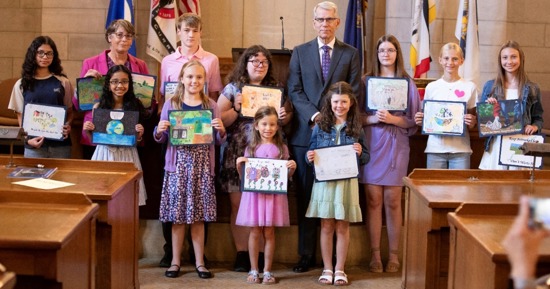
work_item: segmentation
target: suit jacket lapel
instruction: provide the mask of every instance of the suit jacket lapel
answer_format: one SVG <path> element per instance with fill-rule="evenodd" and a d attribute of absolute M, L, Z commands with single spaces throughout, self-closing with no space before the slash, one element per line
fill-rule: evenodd
<path fill-rule="evenodd" d="M 325 90 L 331 82 L 331 79 L 334 73 L 343 54 L 343 50 L 341 48 L 341 43 L 336 39 L 332 53 L 329 71 L 327 79 L 325 82 L 324 86 Z"/>
<path fill-rule="evenodd" d="M 317 38 L 316 38 L 308 44 L 310 45 L 309 52 L 310 56 L 310 60 L 313 65 L 315 73 L 316 73 L 320 83 L 323 83 L 323 81 L 321 63 L 318 44 L 317 42 Z"/>

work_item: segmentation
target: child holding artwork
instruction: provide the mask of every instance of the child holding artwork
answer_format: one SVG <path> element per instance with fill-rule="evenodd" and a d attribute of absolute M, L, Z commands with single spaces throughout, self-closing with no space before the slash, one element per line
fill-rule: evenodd
<path fill-rule="evenodd" d="M 140 121 L 145 116 L 145 110 L 140 100 L 135 96 L 132 83 L 132 78 L 130 70 L 123 65 L 115 65 L 108 70 L 103 88 L 103 92 L 99 102 L 94 105 L 94 108 L 114 110 L 131 111 L 138 111 L 140 116 Z M 133 162 L 138 170 L 142 170 L 136 146 L 122 146 L 106 145 L 98 144 L 95 149 L 92 160 L 108 161 Z M 139 186 L 139 206 L 145 205 L 147 196 L 143 178 L 141 176 Z M 87 134 L 89 139 L 92 139 L 91 134 L 95 129 L 95 125 L 92 121 L 86 120 L 83 125 L 83 129 Z M 137 141 L 141 142 L 144 132 L 144 127 L 139 122 L 135 126 L 135 130 L 137 134 Z"/>
<path fill-rule="evenodd" d="M 165 273 L 165 277 L 174 278 L 179 276 L 182 249 L 185 231 L 185 224 L 190 224 L 192 241 L 194 246 L 195 258 L 195 270 L 200 278 L 211 278 L 212 274 L 206 267 L 204 261 L 204 222 L 216 221 L 216 202 L 214 184 L 215 158 L 214 144 L 201 144 L 185 146 L 173 146 L 169 139 L 169 110 L 198 110 L 209 109 L 213 111 L 213 117 L 211 124 L 218 144 L 225 140 L 225 131 L 216 102 L 208 97 L 203 91 L 206 75 L 205 69 L 200 62 L 193 60 L 184 64 L 180 73 L 178 85 L 175 96 L 165 103 L 162 110 L 159 123 L 154 132 L 154 139 L 160 143 L 167 142 L 167 149 L 165 159 L 165 173 L 161 197 L 159 217 L 161 222 L 172 222 L 172 247 L 173 253 L 171 265 Z"/>
<path fill-rule="evenodd" d="M 348 285 L 348 280 L 344 270 L 349 244 L 349 222 L 362 222 L 362 216 L 359 201 L 359 187 L 357 178 L 322 182 L 316 181 L 313 185 L 311 199 L 305 217 L 314 218 L 321 218 L 321 224 L 320 245 L 324 268 L 318 281 L 322 284 L 333 284 L 334 278 L 334 285 Z M 315 158 L 315 149 L 332 146 L 343 145 L 352 145 L 358 156 L 361 164 L 366 164 L 370 156 L 365 143 L 365 136 L 362 129 L 361 118 L 359 113 L 357 99 L 353 92 L 351 85 L 342 81 L 332 84 L 324 97 L 323 104 L 320 114 L 320 121 L 313 129 L 309 149 L 306 155 L 306 161 L 311 165 Z M 334 233 L 336 236 L 336 263 L 333 269 L 332 265 Z"/>
<path fill-rule="evenodd" d="M 32 42 L 27 50 L 24 62 L 22 66 L 22 73 L 21 77 L 14 86 L 8 107 L 16 112 L 20 127 L 22 124 L 22 115 L 25 105 L 30 103 L 47 105 L 66 106 L 66 119 L 62 130 L 63 140 L 59 141 L 55 140 L 46 140 L 43 136 L 27 138 L 25 143 L 24 156 L 36 158 L 71 158 L 71 141 L 69 137 L 73 115 L 72 108 L 72 102 L 73 88 L 63 71 L 58 51 L 54 42 L 49 36 L 38 36 Z"/>
<path fill-rule="evenodd" d="M 275 226 L 290 226 L 287 194 L 270 194 L 244 191 L 242 195 L 236 221 L 236 225 L 250 227 L 248 246 L 251 269 L 248 274 L 247 283 L 273 284 L 277 281 L 271 272 L 271 268 L 275 247 Z M 247 157 L 278 159 L 289 159 L 288 147 L 283 142 L 282 133 L 279 128 L 278 119 L 279 115 L 274 107 L 264 106 L 257 110 L 254 119 L 254 129 L 244 153 L 244 157 L 237 158 L 236 165 L 239 173 L 242 177 L 242 164 L 248 161 Z M 259 278 L 258 258 L 260 250 L 261 237 L 265 240 L 264 249 L 264 257 L 263 280 Z M 290 179 L 296 168 L 295 161 L 289 160 L 286 166 L 289 170 L 288 176 Z"/>
<path fill-rule="evenodd" d="M 517 99 L 521 100 L 524 112 L 520 113 L 517 108 L 509 109 L 522 118 L 524 125 L 524 134 L 529 135 L 535 134 L 541 131 L 543 122 L 543 110 L 541 102 L 540 87 L 535 83 L 530 81 L 524 69 L 525 56 L 523 51 L 517 42 L 513 41 L 509 41 L 502 45 L 498 55 L 498 63 L 499 67 L 497 77 L 485 83 L 481 98 L 481 102 L 487 102 L 496 105 L 498 104 L 497 100 L 512 100 Z M 519 169 L 519 167 L 499 165 L 500 145 L 502 137 L 500 135 L 495 137 L 490 137 L 486 140 L 485 149 L 479 168 L 482 169 L 491 169 L 510 170 Z M 501 125 L 497 115 L 492 122 L 493 125 Z"/>
<path fill-rule="evenodd" d="M 440 50 L 439 62 L 443 69 L 443 76 L 439 79 L 428 84 L 426 88 L 424 100 L 454 101 L 465 102 L 467 111 L 464 117 L 464 122 L 466 126 L 463 136 L 453 136 L 429 135 L 425 152 L 427 156 L 427 168 L 438 169 L 470 169 L 470 157 L 472 150 L 470 146 L 470 138 L 468 130 L 474 127 L 476 123 L 475 108 L 477 97 L 477 89 L 473 82 L 462 79 L 459 75 L 459 67 L 464 63 L 464 58 L 462 50 L 458 44 L 454 43 L 447 43 Z M 424 114 L 422 111 L 415 114 L 415 121 L 417 125 L 422 125 Z"/>

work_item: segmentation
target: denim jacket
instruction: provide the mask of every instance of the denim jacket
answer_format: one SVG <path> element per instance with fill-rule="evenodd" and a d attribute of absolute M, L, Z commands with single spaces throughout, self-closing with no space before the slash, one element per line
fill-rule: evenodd
<path fill-rule="evenodd" d="M 541 102 L 540 90 L 539 86 L 535 83 L 531 82 L 527 82 L 522 89 L 522 105 L 524 110 L 523 115 L 523 124 L 526 125 L 530 124 L 531 125 L 537 126 L 538 130 L 537 133 L 541 133 L 542 128 L 543 124 L 543 110 Z M 491 91 L 495 80 L 490 80 L 485 83 L 482 93 L 480 102 L 486 102 L 489 97 L 494 97 L 498 100 L 503 100 L 505 95 L 491 95 Z M 485 151 L 488 151 L 491 141 L 493 137 L 491 136 L 487 138 L 485 145 Z"/>
<path fill-rule="evenodd" d="M 336 130 L 333 126 L 330 133 L 324 131 L 316 124 L 313 129 L 312 135 L 310 139 L 309 151 L 310 150 L 326 147 L 335 146 L 336 134 Z M 340 141 L 340 145 L 347 145 L 356 143 L 360 144 L 362 148 L 362 152 L 359 158 L 359 165 L 363 165 L 369 162 L 370 156 L 368 149 L 365 144 L 365 135 L 363 130 L 360 131 L 360 135 L 358 139 L 347 135 L 345 131 L 347 124 L 344 124 L 340 131 L 340 135 L 339 137 Z M 307 158 L 307 153 L 305 156 L 307 163 L 311 165 Z"/>

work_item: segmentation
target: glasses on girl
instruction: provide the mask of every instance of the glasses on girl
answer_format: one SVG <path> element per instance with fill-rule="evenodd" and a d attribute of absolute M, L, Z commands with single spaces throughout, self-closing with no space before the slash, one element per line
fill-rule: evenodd
<path fill-rule="evenodd" d="M 255 67 L 259 67 L 260 65 L 260 63 L 263 67 L 267 67 L 269 65 L 269 61 L 267 60 L 259 61 L 261 60 L 254 59 L 256 60 L 251 60 L 247 62 L 253 63 L 251 64 Z"/>
<path fill-rule="evenodd" d="M 42 57 L 46 56 L 46 58 L 53 58 L 54 54 L 54 52 L 52 51 L 45 52 L 45 51 L 40 50 L 38 51 L 37 52 L 37 56 L 41 58 L 44 58 Z"/>

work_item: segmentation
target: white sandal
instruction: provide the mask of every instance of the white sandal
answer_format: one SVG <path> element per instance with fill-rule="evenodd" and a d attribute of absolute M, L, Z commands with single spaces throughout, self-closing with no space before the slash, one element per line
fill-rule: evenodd
<path fill-rule="evenodd" d="M 322 272 L 321 276 L 319 277 L 318 282 L 323 285 L 332 285 L 333 283 L 333 271 L 329 269 L 324 269 Z M 324 281 L 326 282 L 323 282 Z"/>
<path fill-rule="evenodd" d="M 335 271 L 334 280 L 334 285 L 337 286 L 343 286 L 348 285 L 348 280 L 347 276 L 345 272 L 340 270 L 336 270 L 338 271 Z M 335 275 L 337 274 L 343 274 L 341 275 Z M 339 281 L 344 281 L 342 282 L 337 282 Z"/>
<path fill-rule="evenodd" d="M 271 272 L 267 271 L 266 270 L 263 274 L 263 278 L 261 284 L 266 285 L 268 285 L 275 284 L 277 281 L 275 277 Z"/>
<path fill-rule="evenodd" d="M 256 270 L 250 270 L 247 277 L 247 283 L 252 284 L 259 284 L 261 281 L 259 277 L 259 272 Z"/>

